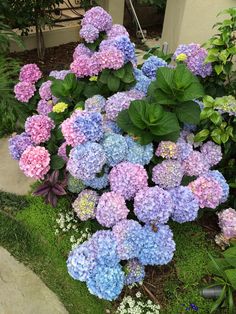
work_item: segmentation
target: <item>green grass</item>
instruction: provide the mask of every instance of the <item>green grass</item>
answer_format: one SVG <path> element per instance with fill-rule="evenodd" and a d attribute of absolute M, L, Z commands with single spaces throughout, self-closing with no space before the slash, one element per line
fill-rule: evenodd
<path fill-rule="evenodd" d="M 66 269 L 66 261 L 71 245 L 69 239 L 71 234 L 55 235 L 55 221 L 59 212 L 70 208 L 69 200 L 63 199 L 60 200 L 56 209 L 44 204 L 41 198 L 32 196 L 22 197 L 0 192 L 0 209 L 5 210 L 0 212 L 0 245 L 5 247 L 19 260 L 25 263 L 39 275 L 49 288 L 53 290 L 59 297 L 69 312 L 73 314 L 104 314 L 106 308 L 111 308 L 111 304 L 100 300 L 89 293 L 85 284 L 81 283 L 70 278 Z M 167 301 L 165 308 L 162 309 L 161 314 L 170 314 L 193 313 L 193 311 L 185 311 L 184 303 L 187 307 L 190 303 L 196 304 L 199 308 L 198 313 L 203 314 L 209 313 L 213 302 L 202 298 L 199 293 L 199 289 L 203 284 L 202 279 L 207 273 L 208 252 L 218 254 L 214 244 L 200 226 L 195 223 L 190 223 L 182 224 L 172 223 L 171 227 L 174 233 L 176 244 L 176 252 L 174 260 L 174 271 L 167 275 L 164 290 L 165 296 Z"/>

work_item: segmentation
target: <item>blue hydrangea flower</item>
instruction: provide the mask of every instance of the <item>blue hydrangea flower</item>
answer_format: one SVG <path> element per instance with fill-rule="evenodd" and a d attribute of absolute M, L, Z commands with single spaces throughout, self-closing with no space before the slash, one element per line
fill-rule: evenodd
<path fill-rule="evenodd" d="M 114 45 L 115 47 L 123 52 L 125 59 L 125 63 L 130 62 L 128 61 L 133 61 L 136 63 L 135 49 L 135 45 L 131 42 L 128 36 L 126 36 L 122 35 L 124 36 L 119 36 L 114 39 Z"/>
<path fill-rule="evenodd" d="M 134 73 L 136 81 L 136 83 L 134 87 L 134 89 L 142 92 L 146 95 L 148 91 L 148 89 L 152 81 L 151 79 L 144 75 L 142 71 L 138 69 L 134 69 Z"/>
<path fill-rule="evenodd" d="M 185 223 L 183 222 L 193 221 L 197 218 L 199 209 L 199 205 L 197 200 L 192 192 L 188 187 L 181 186 L 170 190 L 170 192 L 173 202 L 173 211 L 172 216 L 171 216 L 173 220 L 179 223 Z"/>
<path fill-rule="evenodd" d="M 99 95 L 94 95 L 93 97 L 89 98 L 85 101 L 85 110 L 88 111 L 99 112 L 103 112 L 105 107 L 106 101 L 106 100 L 103 96 Z"/>
<path fill-rule="evenodd" d="M 107 187 L 109 183 L 108 174 L 108 168 L 106 168 L 104 174 L 100 176 L 97 175 L 94 179 L 85 180 L 83 183 L 87 186 L 97 190 L 101 190 Z"/>
<path fill-rule="evenodd" d="M 106 230 L 100 230 L 102 231 L 98 231 L 95 233 L 93 235 L 90 239 L 93 245 L 93 247 L 96 253 L 96 262 L 100 264 L 100 265 L 113 266 L 117 264 L 120 260 L 117 253 L 117 242 L 115 237 L 112 231 Z"/>
<path fill-rule="evenodd" d="M 150 56 L 143 64 L 141 69 L 144 74 L 145 75 L 151 79 L 155 79 L 156 77 L 156 73 L 158 68 L 167 66 L 168 65 L 167 62 L 162 59 L 155 56 Z"/>
<path fill-rule="evenodd" d="M 107 164 L 110 166 L 114 166 L 126 159 L 126 157 L 128 150 L 128 146 L 124 137 L 121 135 L 113 133 L 109 133 L 104 140 L 102 144 L 104 150 L 106 155 L 107 160 Z"/>
<path fill-rule="evenodd" d="M 121 134 L 121 130 L 115 121 L 104 119 L 103 122 L 103 130 L 105 134 L 108 133 L 112 133 Z"/>
<path fill-rule="evenodd" d="M 96 112 L 91 112 L 83 111 L 81 114 L 76 117 L 74 123 L 73 127 L 75 131 L 77 130 L 85 136 L 88 141 L 92 141 L 97 142 L 103 137 L 102 116 L 100 113 Z"/>
<path fill-rule="evenodd" d="M 78 145 L 72 149 L 70 153 L 69 158 L 67 165 L 67 169 L 70 173 L 73 176 L 84 181 L 86 180 L 90 180 L 95 178 L 97 173 L 101 172 L 102 169 L 106 162 L 106 158 L 105 153 L 101 145 L 97 143 L 90 142 L 86 142 L 85 144 Z"/>
<path fill-rule="evenodd" d="M 96 264 L 96 260 L 95 262 L 96 255 L 92 245 L 91 241 L 89 240 L 78 246 L 70 252 L 69 256 L 67 260 L 67 266 L 68 272 L 72 278 L 76 280 L 85 281 L 87 280 L 92 270 L 95 266 Z"/>
<path fill-rule="evenodd" d="M 116 299 L 119 295 L 123 289 L 125 276 L 120 265 L 118 264 L 112 267 L 111 267 L 104 265 L 97 265 L 93 270 L 88 280 L 87 281 L 87 286 L 91 294 L 95 295 L 100 298 L 103 299 L 111 301 Z"/>
<path fill-rule="evenodd" d="M 19 160 L 21 156 L 28 146 L 29 146 L 33 145 L 33 141 L 32 141 L 30 136 L 25 132 L 14 136 L 9 139 L 9 149 L 11 156 L 14 160 Z"/>
<path fill-rule="evenodd" d="M 142 240 L 143 236 L 142 235 L 142 227 L 137 221 L 133 220 L 126 220 L 126 219 L 119 222 L 114 226 L 112 230 L 115 236 L 117 243 L 117 249 L 118 255 L 121 260 L 126 260 L 138 257 L 138 256 L 140 249 L 140 244 Z"/>
<path fill-rule="evenodd" d="M 143 228 L 143 233 L 142 244 L 138 259 L 144 265 L 164 265 L 169 263 L 172 259 L 174 254 L 175 248 L 175 243 L 173 239 L 173 234 L 171 230 L 168 225 L 156 225 L 157 230 L 154 231 L 151 226 L 145 225 Z"/>
<path fill-rule="evenodd" d="M 130 285 L 134 283 L 139 283 L 144 280 L 145 274 L 145 267 L 137 260 L 139 259 L 133 259 L 128 261 L 125 267 L 125 272 L 126 276 L 125 279 L 125 283 L 126 285 Z"/>
<path fill-rule="evenodd" d="M 149 163 L 153 156 L 153 144 L 151 143 L 147 145 L 141 145 L 133 140 L 131 137 L 127 136 L 125 139 L 128 146 L 128 153 L 126 159 L 128 161 L 134 163 L 144 165 L 142 166 L 149 164 Z"/>
<path fill-rule="evenodd" d="M 226 202 L 229 196 L 229 186 L 221 172 L 220 172 L 217 170 L 212 170 L 214 171 L 210 171 L 205 175 L 211 177 L 217 181 L 218 181 L 222 189 L 223 193 L 222 192 L 222 197 L 220 201 L 220 203 L 222 203 Z"/>

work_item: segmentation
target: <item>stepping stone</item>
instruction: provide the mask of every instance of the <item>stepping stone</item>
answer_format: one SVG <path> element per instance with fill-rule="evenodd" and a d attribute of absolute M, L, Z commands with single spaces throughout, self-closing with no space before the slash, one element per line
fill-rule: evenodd
<path fill-rule="evenodd" d="M 28 268 L 21 263 L 18 262 L 8 251 L 1 247 L 0 248 L 0 313 L 3 314 L 68 314 L 67 311 L 54 293 L 43 283 L 41 279 Z"/>
<path fill-rule="evenodd" d="M 3 138 L 1 139 L 0 140 L 0 190 L 21 195 L 27 194 L 29 192 L 31 184 L 35 181 L 31 178 L 27 178 L 19 168 L 19 166 L 18 161 L 13 160 L 10 155 L 8 149 L 8 139 L 10 138 Z"/>

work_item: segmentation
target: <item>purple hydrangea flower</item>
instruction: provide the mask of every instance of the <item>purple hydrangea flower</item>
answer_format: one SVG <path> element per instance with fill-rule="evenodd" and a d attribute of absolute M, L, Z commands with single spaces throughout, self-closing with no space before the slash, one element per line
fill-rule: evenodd
<path fill-rule="evenodd" d="M 58 154 L 57 152 L 58 156 L 59 156 L 65 161 L 67 162 L 68 161 L 67 150 L 66 152 L 67 147 L 67 143 L 65 142 L 61 144 L 58 149 Z"/>
<path fill-rule="evenodd" d="M 216 180 L 220 185 L 222 189 L 222 197 L 220 201 L 222 203 L 226 202 L 228 198 L 229 194 L 229 186 L 226 181 L 223 175 L 218 170 L 214 170 L 206 173 L 205 176 L 208 176 Z"/>
<path fill-rule="evenodd" d="M 51 87 L 52 83 L 53 82 L 49 80 L 45 82 L 44 82 L 39 89 L 39 93 L 40 97 L 44 100 L 48 100 L 52 98 Z"/>
<path fill-rule="evenodd" d="M 49 101 L 41 99 L 38 103 L 37 108 L 37 112 L 41 115 L 46 115 L 46 116 L 52 111 L 53 105 L 51 101 Z"/>
<path fill-rule="evenodd" d="M 93 97 L 89 98 L 85 101 L 85 110 L 87 111 L 100 112 L 100 113 L 104 111 L 106 102 L 106 100 L 103 96 L 99 95 L 94 95 Z"/>
<path fill-rule="evenodd" d="M 208 163 L 210 166 L 214 166 L 218 164 L 221 160 L 222 159 L 222 155 L 221 146 L 217 145 L 214 142 L 210 141 L 209 141 L 204 144 L 203 144 L 201 148 L 201 152 L 204 157 L 204 158 Z"/>
<path fill-rule="evenodd" d="M 83 26 L 82 27 L 80 30 L 80 37 L 84 39 L 86 43 L 93 43 L 97 38 L 98 40 L 99 34 L 99 30 L 97 28 L 90 24 L 87 24 Z"/>
<path fill-rule="evenodd" d="M 126 205 L 125 200 L 122 196 L 114 192 L 107 192 L 103 194 L 102 195 L 99 200 L 96 212 L 96 217 L 98 221 L 101 225 L 106 227 L 108 228 L 113 226 L 118 222 L 121 220 L 126 219 L 129 212 L 129 211 Z"/>
<path fill-rule="evenodd" d="M 105 164 L 106 160 L 105 152 L 100 144 L 91 142 L 87 142 L 87 143 L 79 145 L 72 149 L 69 156 L 69 160 L 67 164 L 67 169 L 72 175 L 78 179 L 85 180 L 89 180 L 95 178 L 96 174 L 100 172 Z"/>
<path fill-rule="evenodd" d="M 119 92 L 115 94 L 114 94 L 107 99 L 105 108 L 106 114 L 107 119 L 114 121 L 115 121 L 118 116 L 118 114 L 122 111 L 126 109 L 128 109 L 132 99 L 128 96 L 126 92 Z"/>
<path fill-rule="evenodd" d="M 112 27 L 112 17 L 102 8 L 98 6 L 92 8 L 85 13 L 81 23 L 82 27 L 88 24 L 92 25 L 98 29 L 100 31 L 109 31 Z"/>
<path fill-rule="evenodd" d="M 108 39 L 113 39 L 119 36 L 125 36 L 129 37 L 129 34 L 124 26 L 119 24 L 113 24 L 112 28 L 107 32 L 107 35 Z"/>
<path fill-rule="evenodd" d="M 129 200 L 133 198 L 138 191 L 143 188 L 147 187 L 147 180 L 148 178 L 147 173 L 143 166 L 136 164 L 135 164 L 128 162 L 122 162 L 114 167 L 111 171 L 109 175 L 109 179 L 111 188 L 111 190 L 122 195 L 125 199 Z"/>
<path fill-rule="evenodd" d="M 177 159 L 181 162 L 183 162 L 186 158 L 190 157 L 189 156 L 193 151 L 193 146 L 185 141 L 184 139 L 180 138 L 177 142 Z"/>
<path fill-rule="evenodd" d="M 26 64 L 21 68 L 19 76 L 19 80 L 23 82 L 35 83 L 42 77 L 42 73 L 37 65 L 38 64 Z"/>
<path fill-rule="evenodd" d="M 142 282 L 145 276 L 145 267 L 137 260 L 139 259 L 133 259 L 128 261 L 125 267 L 125 274 L 126 272 L 125 281 L 125 285 L 130 285 L 134 283 L 138 283 Z"/>
<path fill-rule="evenodd" d="M 121 51 L 124 55 L 124 57 L 125 63 L 130 62 L 134 62 L 135 64 L 137 60 L 135 54 L 135 46 L 130 40 L 128 36 L 119 36 L 114 39 L 114 46 Z"/>
<path fill-rule="evenodd" d="M 178 155 L 178 151 L 177 144 L 173 142 L 169 141 L 161 141 L 159 144 L 155 153 L 156 156 L 168 159 L 177 159 Z"/>
<path fill-rule="evenodd" d="M 173 234 L 171 230 L 168 225 L 158 225 L 154 227 L 158 231 L 154 231 L 152 227 L 146 224 L 143 228 L 143 236 L 141 248 L 138 259 L 144 265 L 164 265 L 169 263 L 172 259 L 174 254 L 175 248 L 175 243 L 173 239 Z"/>
<path fill-rule="evenodd" d="M 229 208 L 227 209 L 222 211 L 218 214 L 219 220 L 219 225 L 222 231 L 225 238 L 227 239 L 236 238 L 236 213 L 235 209 Z"/>
<path fill-rule="evenodd" d="M 125 276 L 120 265 L 118 264 L 112 267 L 99 265 L 98 265 L 94 268 L 87 282 L 87 286 L 91 294 L 95 295 L 99 298 L 111 301 L 117 299 L 120 294 L 123 288 Z"/>
<path fill-rule="evenodd" d="M 199 209 L 198 201 L 197 200 L 192 192 L 188 187 L 181 186 L 170 190 L 170 192 L 173 202 L 173 211 L 172 216 L 171 216 L 173 220 L 179 223 L 189 222 L 190 221 L 194 221 L 197 217 Z"/>
<path fill-rule="evenodd" d="M 85 185 L 94 189 L 99 190 L 106 188 L 109 184 L 108 173 L 108 167 L 105 167 L 104 172 L 102 175 L 98 175 L 93 179 L 85 180 L 84 183 Z"/>
<path fill-rule="evenodd" d="M 140 249 L 141 249 L 140 244 L 142 240 L 142 227 L 137 221 L 133 220 L 122 220 L 115 225 L 112 230 L 117 242 L 117 249 L 118 255 L 121 260 L 127 260 L 138 257 Z"/>
<path fill-rule="evenodd" d="M 134 199 L 134 212 L 139 220 L 145 223 L 155 223 L 162 224 L 167 223 L 173 210 L 173 204 L 171 196 L 169 192 L 162 189 L 157 186 L 153 187 L 149 187 L 138 191 Z"/>
<path fill-rule="evenodd" d="M 69 70 L 63 70 L 59 71 L 56 70 L 52 71 L 49 73 L 49 77 L 52 77 L 56 79 L 63 80 L 64 80 L 67 74 L 71 73 L 71 71 Z"/>
<path fill-rule="evenodd" d="M 81 192 L 73 203 L 72 205 L 73 209 L 80 220 L 85 221 L 91 218 L 95 218 L 96 207 L 98 203 L 99 198 L 98 194 L 94 191 L 92 190 L 86 189 Z"/>
<path fill-rule="evenodd" d="M 15 85 L 14 88 L 15 97 L 18 101 L 28 103 L 31 98 L 33 97 L 35 92 L 36 92 L 36 88 L 35 85 L 29 82 L 22 81 L 24 82 L 20 82 Z"/>
<path fill-rule="evenodd" d="M 103 118 L 103 130 L 105 134 L 109 133 L 113 133 L 120 134 L 121 132 L 121 130 L 115 121 L 111 121 L 111 120 L 105 118 L 104 120 Z"/>
<path fill-rule="evenodd" d="M 185 174 L 189 176 L 198 176 L 208 171 L 210 167 L 210 166 L 205 158 L 203 154 L 197 151 L 192 151 L 194 152 L 190 153 L 188 157 L 184 160 L 182 164 L 183 168 Z"/>
<path fill-rule="evenodd" d="M 33 141 L 31 140 L 31 136 L 24 132 L 24 133 L 19 134 L 14 136 L 9 139 L 9 149 L 11 156 L 14 160 L 20 160 L 20 158 L 21 156 L 28 146 L 32 146 L 33 145 Z"/>
<path fill-rule="evenodd" d="M 75 49 L 73 55 L 73 60 L 74 60 L 81 56 L 81 55 L 83 56 L 84 55 L 90 57 L 92 56 L 93 52 L 87 47 L 82 43 L 78 45 Z"/>
<path fill-rule="evenodd" d="M 180 185 L 183 177 L 183 170 L 181 165 L 179 161 L 173 160 L 165 160 L 158 164 L 153 168 L 152 175 L 152 181 L 161 187 L 165 189 L 168 189 L 176 187 Z"/>
<path fill-rule="evenodd" d="M 155 56 L 150 56 L 143 64 L 141 69 L 144 74 L 145 75 L 149 78 L 151 79 L 155 79 L 156 77 L 156 73 L 158 68 L 167 66 L 167 62 L 162 59 Z"/>

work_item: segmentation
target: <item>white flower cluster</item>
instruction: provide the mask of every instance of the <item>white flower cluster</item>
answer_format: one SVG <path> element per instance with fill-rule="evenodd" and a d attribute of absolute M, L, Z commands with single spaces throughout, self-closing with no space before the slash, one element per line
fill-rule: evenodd
<path fill-rule="evenodd" d="M 70 242 L 72 245 L 72 249 L 74 249 L 77 245 L 81 244 L 90 238 L 92 234 L 88 228 L 80 230 L 79 231 L 78 224 L 79 226 L 78 221 L 73 212 L 69 213 L 60 212 L 57 219 L 56 220 L 57 226 L 55 230 L 55 233 L 57 236 L 60 232 L 65 233 L 72 232 L 70 231 L 77 233 L 70 236 Z"/>
<path fill-rule="evenodd" d="M 116 312 L 116 314 L 159 314 L 160 306 L 155 304 L 150 300 L 147 301 L 141 300 L 142 296 L 143 295 L 139 292 L 136 293 L 136 298 L 132 298 L 131 296 L 124 297 L 118 308 Z"/>

